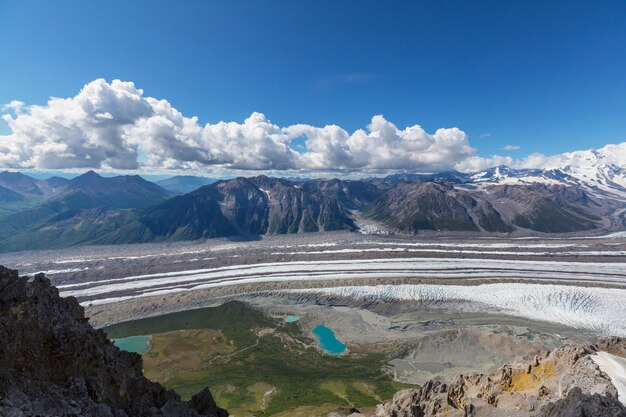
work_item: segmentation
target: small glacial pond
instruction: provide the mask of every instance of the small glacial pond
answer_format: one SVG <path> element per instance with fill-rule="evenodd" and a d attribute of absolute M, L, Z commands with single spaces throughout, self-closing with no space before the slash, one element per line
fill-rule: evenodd
<path fill-rule="evenodd" d="M 293 315 L 289 315 L 284 318 L 284 321 L 288 323 L 292 323 L 297 321 L 301 319 L 299 318 L 301 317 Z"/>
<path fill-rule="evenodd" d="M 339 341 L 336 337 L 333 331 L 329 328 L 323 325 L 319 325 L 313 329 L 312 332 L 318 339 L 321 348 L 325 351 L 330 354 L 337 355 L 342 353 L 346 351 L 347 346 Z"/>
<path fill-rule="evenodd" d="M 151 336 L 131 336 L 124 338 L 116 339 L 113 341 L 116 346 L 122 350 L 142 354 L 149 352 L 151 348 L 150 339 L 151 341 Z"/>

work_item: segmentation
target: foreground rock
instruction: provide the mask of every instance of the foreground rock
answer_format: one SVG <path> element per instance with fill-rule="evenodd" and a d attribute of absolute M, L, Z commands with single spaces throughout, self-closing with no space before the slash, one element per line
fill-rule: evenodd
<path fill-rule="evenodd" d="M 626 340 L 615 339 L 592 346 L 566 346 L 535 357 L 524 363 L 505 366 L 488 375 L 481 374 L 468 376 L 460 375 L 449 385 L 438 381 L 428 381 L 420 390 L 406 390 L 397 393 L 391 402 L 379 406 L 374 417 L 491 417 L 503 416 L 514 417 L 626 417 L 626 409 L 619 400 L 617 390 L 609 377 L 592 359 L 597 351 L 605 351 L 620 356 L 626 356 Z"/>
<path fill-rule="evenodd" d="M 85 318 L 83 309 L 74 298 L 60 298 L 57 291 L 43 274 L 39 274 L 30 282 L 18 276 L 17 272 L 0 266 L 0 416 L 78 416 L 113 417 L 169 416 L 184 417 L 226 417 L 229 413 L 217 407 L 209 390 L 205 388 L 188 402 L 183 402 L 176 393 L 146 379 L 142 373 L 142 363 L 140 355 L 121 351 L 109 341 L 103 331 L 93 329 Z"/>

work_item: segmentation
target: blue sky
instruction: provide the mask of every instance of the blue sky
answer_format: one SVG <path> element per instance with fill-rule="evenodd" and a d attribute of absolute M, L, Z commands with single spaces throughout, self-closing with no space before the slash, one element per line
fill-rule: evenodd
<path fill-rule="evenodd" d="M 197 2 L 147 1 L 9 1 L 0 2 L 0 104 L 16 100 L 31 104 L 44 104 L 50 96 L 65 97 L 75 96 L 82 86 L 98 78 L 131 81 L 149 97 L 165 99 L 186 116 L 198 116 L 201 124 L 223 121 L 241 122 L 256 110 L 281 127 L 301 123 L 319 126 L 338 124 L 350 133 L 369 124 L 373 115 L 381 114 L 401 129 L 419 123 L 429 134 L 442 127 L 463 129 L 479 156 L 496 154 L 520 157 L 536 152 L 550 154 L 626 141 L 626 1 L 436 1 L 424 2 L 338 1 Z M 502 151 L 505 145 L 520 146 L 520 150 Z M 10 133 L 5 124 L 0 133 Z"/>

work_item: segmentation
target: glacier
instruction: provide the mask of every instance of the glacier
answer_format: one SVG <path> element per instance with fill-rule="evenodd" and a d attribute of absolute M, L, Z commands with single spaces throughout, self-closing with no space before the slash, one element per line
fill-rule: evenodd
<path fill-rule="evenodd" d="M 329 295 L 371 301 L 419 301 L 432 305 L 447 302 L 463 303 L 463 311 L 511 315 L 539 321 L 549 322 L 589 331 L 605 336 L 613 336 L 626 337 L 626 289 L 515 283 L 495 283 L 472 286 L 424 284 L 358 286 L 289 290 L 283 291 L 288 293 Z"/>

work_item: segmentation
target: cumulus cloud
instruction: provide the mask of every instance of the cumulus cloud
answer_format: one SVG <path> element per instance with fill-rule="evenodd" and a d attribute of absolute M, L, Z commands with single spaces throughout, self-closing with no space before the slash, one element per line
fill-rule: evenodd
<path fill-rule="evenodd" d="M 1 106 L 0 108 L 4 111 L 11 111 L 17 113 L 19 113 L 24 105 L 26 104 L 21 101 L 17 100 L 12 100 L 12 101 L 8 103 Z"/>
<path fill-rule="evenodd" d="M 334 170 L 359 171 L 394 170 L 437 171 L 449 168 L 475 154 L 466 134 L 457 128 L 440 129 L 431 135 L 418 125 L 400 129 L 380 115 L 374 116 L 367 128 L 350 133 L 336 125 L 320 127 L 301 124 L 283 127 L 273 124 L 262 113 L 254 113 L 241 123 L 229 122 L 201 125 L 197 117 L 186 117 L 167 101 L 145 96 L 133 83 L 116 80 L 110 83 L 100 78 L 88 84 L 73 98 L 51 98 L 46 105 L 26 105 L 14 101 L 3 109 L 11 112 L 3 116 L 12 134 L 0 137 L 0 165 L 15 168 L 55 169 L 88 168 L 122 170 L 147 169 L 181 170 L 214 167 L 236 170 Z M 292 141 L 304 138 L 305 148 L 296 150 L 291 145 Z M 148 160 L 140 164 L 137 157 L 141 153 Z"/>
<path fill-rule="evenodd" d="M 125 134 L 125 129 L 141 118 L 151 117 L 153 109 L 142 97 L 142 91 L 135 88 L 133 84 L 116 80 L 109 84 L 102 80 L 96 80 L 83 88 L 75 97 L 66 99 L 51 98 L 45 106 L 20 106 L 21 111 L 2 116 L 12 133 L 0 138 L 0 164 L 5 166 L 49 169 L 72 168 L 94 168 L 109 167 L 115 169 L 134 169 L 138 168 L 137 157 L 137 144 L 131 142 Z"/>
<path fill-rule="evenodd" d="M 565 167 L 579 167 L 588 166 L 590 162 L 606 165 L 614 165 L 622 168 L 626 168 L 626 142 L 616 144 L 610 144 L 598 149 L 569 152 L 553 155 L 546 155 L 539 153 L 535 153 L 515 162 L 517 167 L 524 168 L 542 168 L 553 169 Z"/>
<path fill-rule="evenodd" d="M 455 165 L 455 169 L 461 172 L 466 172 L 468 173 L 480 171 L 487 169 L 491 167 L 503 165 L 509 166 L 513 165 L 513 160 L 511 157 L 505 156 L 494 155 L 490 157 L 485 157 L 473 156 L 469 157 Z"/>
<path fill-rule="evenodd" d="M 494 155 L 490 157 L 486 157 L 472 156 L 456 164 L 455 169 L 464 172 L 474 172 L 486 169 L 494 166 L 505 165 L 515 168 L 537 169 L 564 169 L 572 171 L 584 170 L 595 164 L 604 165 L 613 165 L 626 170 L 626 142 L 617 144 L 610 144 L 598 149 L 583 150 L 551 155 L 547 155 L 540 153 L 534 153 L 520 159 L 516 159 L 506 156 Z"/>
<path fill-rule="evenodd" d="M 347 169 L 437 171 L 451 168 L 455 162 L 473 155 L 474 150 L 470 145 L 466 134 L 457 128 L 438 129 L 432 136 L 417 124 L 402 130 L 379 115 L 373 117 L 366 130 L 359 129 L 351 135 L 341 127 L 333 125 L 320 128 L 307 125 L 296 125 L 285 128 L 285 132 L 292 138 L 303 136 L 307 138 L 306 143 L 307 151 L 299 155 L 300 167 L 312 169 L 328 169 L 332 168 Z"/>
<path fill-rule="evenodd" d="M 352 175 L 365 175 L 395 171 L 432 172 L 453 169 L 473 173 L 499 164 L 520 168 L 554 168 L 583 166 L 591 160 L 626 168 L 626 143 L 606 146 L 598 150 L 580 151 L 553 155 L 535 154 L 519 159 L 499 155 L 477 157 L 466 134 L 458 128 L 441 128 L 430 134 L 418 125 L 400 128 L 380 115 L 374 116 L 366 127 L 350 133 L 338 125 L 316 126 L 301 124 L 281 127 L 271 122 L 264 114 L 255 112 L 242 122 L 223 122 L 201 125 L 197 117 L 186 117 L 167 101 L 149 97 L 132 83 L 115 80 L 109 83 L 100 78 L 86 85 L 72 98 L 52 98 L 44 105 L 28 105 L 16 100 L 0 107 L 11 133 L 0 137 L 0 167 L 22 169 L 83 169 L 165 171 L 185 170 L 222 172 L 263 171 L 276 174 L 281 171 L 306 171 L 326 174 L 340 171 Z M 520 149 L 514 145 L 506 145 L 503 149 L 507 151 Z"/>
<path fill-rule="evenodd" d="M 507 151 L 512 151 L 519 150 L 520 148 L 520 146 L 514 145 L 507 145 L 503 147 L 502 150 Z"/>

